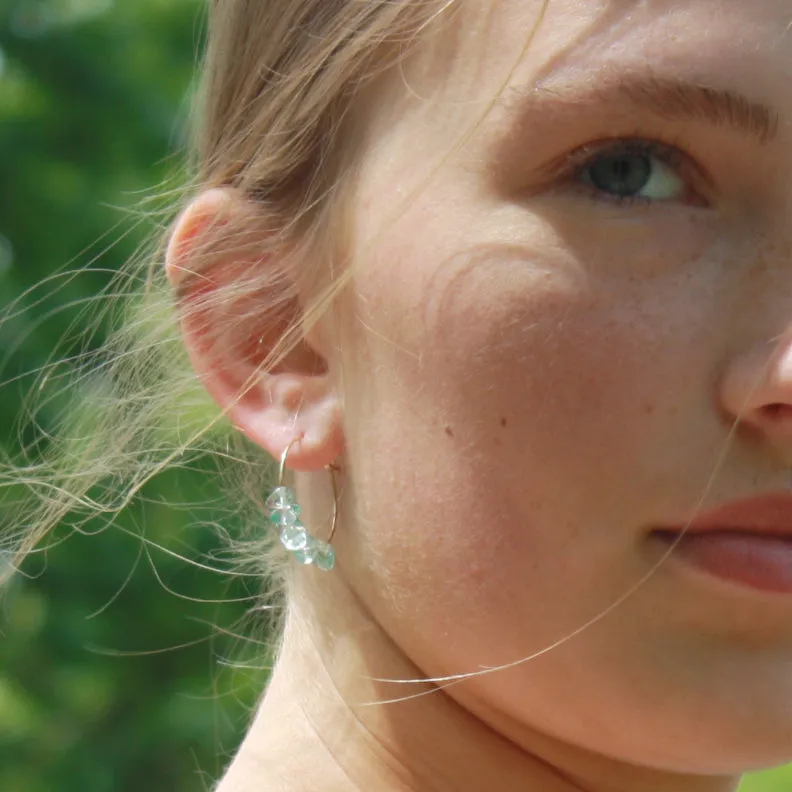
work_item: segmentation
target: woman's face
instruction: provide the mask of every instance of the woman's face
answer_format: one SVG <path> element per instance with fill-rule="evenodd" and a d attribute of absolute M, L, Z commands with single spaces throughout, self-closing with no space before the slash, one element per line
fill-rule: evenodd
<path fill-rule="evenodd" d="M 792 734 L 792 596 L 730 583 L 689 567 L 674 553 L 637 590 L 597 620 L 650 573 L 668 548 L 652 536 L 653 528 L 682 524 L 695 510 L 784 489 L 792 456 L 792 36 L 792 10 L 786 0 L 612 0 L 552 0 L 527 50 L 525 44 L 541 13 L 539 1 L 501 0 L 462 4 L 452 23 L 404 61 L 402 76 L 371 100 L 369 138 L 353 214 L 360 265 L 341 304 L 346 438 L 356 503 L 338 539 L 342 570 L 401 648 L 430 677 L 469 673 L 519 660 L 573 636 L 537 659 L 448 688 L 448 693 L 516 740 L 534 730 L 634 763 L 695 772 L 731 772 L 790 759 Z M 735 417 L 745 408 L 744 424 L 732 433 Z"/>

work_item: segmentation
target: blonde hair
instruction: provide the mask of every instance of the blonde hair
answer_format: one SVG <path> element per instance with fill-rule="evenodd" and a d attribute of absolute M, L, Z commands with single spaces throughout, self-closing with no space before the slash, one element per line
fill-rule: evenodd
<path fill-rule="evenodd" d="M 213 288 L 187 304 L 186 310 L 201 312 L 230 301 L 241 310 L 225 313 L 227 324 L 210 327 L 218 346 L 248 344 L 259 335 L 256 322 L 266 312 L 268 326 L 283 330 L 261 367 L 273 366 L 300 334 L 293 289 L 272 252 L 321 247 L 323 256 L 297 256 L 296 260 L 326 268 L 340 240 L 327 232 L 329 218 L 336 215 L 352 172 L 349 116 L 357 93 L 404 55 L 405 49 L 454 0 L 212 0 L 209 7 L 209 32 L 189 163 L 192 176 L 178 204 L 166 213 L 171 219 L 192 197 L 211 187 L 232 187 L 243 199 L 248 210 L 207 230 L 190 259 L 187 280 L 196 279 L 229 254 L 245 257 L 249 265 L 227 288 Z M 258 523 L 268 472 L 263 453 L 237 437 L 208 399 L 189 366 L 178 331 L 180 317 L 161 263 L 169 235 L 166 229 L 120 274 L 107 292 L 111 332 L 101 351 L 82 354 L 65 367 L 55 362 L 42 373 L 37 391 L 72 396 L 56 432 L 23 447 L 20 458 L 5 466 L 4 485 L 15 508 L 14 529 L 5 546 L 15 563 L 36 547 L 50 530 L 68 517 L 74 530 L 101 514 L 110 523 L 152 477 L 172 464 L 182 464 L 209 450 L 248 492 L 253 521 Z M 326 307 L 332 296 L 332 285 L 304 310 L 314 316 Z M 248 557 L 264 560 L 268 554 L 260 547 Z"/>

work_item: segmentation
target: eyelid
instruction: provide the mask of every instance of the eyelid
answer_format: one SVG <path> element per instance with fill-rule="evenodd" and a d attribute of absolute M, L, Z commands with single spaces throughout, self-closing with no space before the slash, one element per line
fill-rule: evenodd
<path fill-rule="evenodd" d="M 606 138 L 584 144 L 566 152 L 541 168 L 539 177 L 544 189 L 556 186 L 578 186 L 583 190 L 590 190 L 580 179 L 582 171 L 598 157 L 608 153 L 624 151 L 643 151 L 659 159 L 677 171 L 688 187 L 690 194 L 685 202 L 696 205 L 708 205 L 713 191 L 713 181 L 709 173 L 678 145 L 651 138 L 645 138 L 637 135 Z"/>

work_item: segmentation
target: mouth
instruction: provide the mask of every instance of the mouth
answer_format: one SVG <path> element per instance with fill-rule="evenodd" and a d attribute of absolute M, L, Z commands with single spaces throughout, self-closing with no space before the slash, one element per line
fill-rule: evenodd
<path fill-rule="evenodd" d="M 779 494 L 733 502 L 712 511 L 694 517 L 686 522 L 652 531 L 652 538 L 662 543 L 672 557 L 705 573 L 732 583 L 757 590 L 782 594 L 792 594 L 792 495 Z"/>

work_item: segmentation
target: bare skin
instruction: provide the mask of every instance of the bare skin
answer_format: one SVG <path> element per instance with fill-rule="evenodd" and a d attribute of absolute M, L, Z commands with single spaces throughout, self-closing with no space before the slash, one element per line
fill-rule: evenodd
<path fill-rule="evenodd" d="M 343 595 L 332 601 L 346 604 L 344 623 L 323 609 L 317 614 L 355 639 L 342 642 L 342 646 L 305 633 L 299 623 L 305 615 L 296 614 L 287 631 L 284 649 L 265 698 L 244 744 L 216 792 L 285 792 L 386 790 L 390 792 L 488 792 L 495 789 L 504 792 L 668 792 L 679 788 L 692 792 L 734 792 L 739 781 L 733 777 L 695 777 L 647 770 L 566 746 L 537 731 L 529 735 L 521 728 L 524 745 L 512 744 L 500 731 L 475 716 L 434 685 L 402 686 L 370 679 L 380 674 L 392 679 L 419 679 L 422 673 L 406 659 L 360 606 Z M 406 701 L 375 706 L 369 704 L 422 693 L 429 693 Z M 326 657 L 334 657 L 330 668 Z"/>
<path fill-rule="evenodd" d="M 277 458 L 296 435 L 303 438 L 290 456 L 308 525 L 321 525 L 329 511 L 326 463 L 341 462 L 344 483 L 335 572 L 295 568 L 284 645 L 256 721 L 219 790 L 458 792 L 733 792 L 742 773 L 792 759 L 792 596 L 760 592 L 691 570 L 655 544 L 652 528 L 685 521 L 694 510 L 787 488 L 792 452 L 792 94 L 792 38 L 786 34 L 792 14 L 783 0 L 739 4 L 725 0 L 552 0 L 528 50 L 524 46 L 540 15 L 538 1 L 468 2 L 448 29 L 428 42 L 358 108 L 367 139 L 349 221 L 358 264 L 348 287 L 304 344 L 326 367 L 274 373 L 240 404 L 226 386 L 250 362 L 209 358 L 186 327 L 185 340 L 209 388 L 243 431 Z M 200 197 L 177 226 L 172 250 L 188 256 L 190 233 L 201 217 L 235 209 L 233 195 Z M 628 197 L 609 188 L 614 150 L 647 176 Z M 170 253 L 171 271 L 186 265 Z"/>

